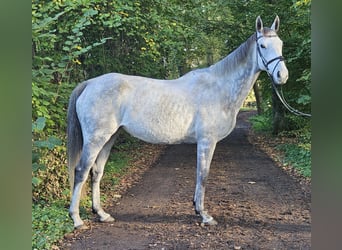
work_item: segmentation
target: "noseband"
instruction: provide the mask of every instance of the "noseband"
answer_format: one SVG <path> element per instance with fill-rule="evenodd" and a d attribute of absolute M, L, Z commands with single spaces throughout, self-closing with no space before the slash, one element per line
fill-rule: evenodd
<path fill-rule="evenodd" d="M 274 58 L 269 61 L 267 61 L 265 57 L 262 54 L 260 48 L 260 44 L 258 42 L 259 39 L 263 37 L 264 36 L 260 36 L 256 38 L 257 50 L 258 55 L 259 55 L 262 60 L 264 66 L 265 66 L 267 74 L 270 75 L 269 71 L 269 67 L 268 66 L 273 62 L 277 60 L 279 60 L 278 61 L 274 67 L 271 76 L 272 74 L 272 81 L 273 79 L 273 74 L 275 70 L 280 62 L 285 60 L 283 56 L 279 56 Z M 269 36 L 265 36 L 268 37 L 277 37 L 277 35 L 271 35 Z"/>

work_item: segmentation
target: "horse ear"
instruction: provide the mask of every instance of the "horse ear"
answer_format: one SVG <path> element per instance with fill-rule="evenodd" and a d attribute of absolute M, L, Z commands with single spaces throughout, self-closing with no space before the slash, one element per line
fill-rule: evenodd
<path fill-rule="evenodd" d="M 277 33 L 279 29 L 280 21 L 278 14 L 275 18 L 275 19 L 271 27 L 271 29 L 275 30 Z"/>
<path fill-rule="evenodd" d="M 258 16 L 256 20 L 256 30 L 257 32 L 261 32 L 263 28 L 263 23 L 260 16 Z"/>

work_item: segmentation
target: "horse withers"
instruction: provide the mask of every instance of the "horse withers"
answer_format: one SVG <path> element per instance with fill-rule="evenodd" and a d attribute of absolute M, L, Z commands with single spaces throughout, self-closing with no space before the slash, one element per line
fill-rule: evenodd
<path fill-rule="evenodd" d="M 92 209 L 99 217 L 101 222 L 110 222 L 114 220 L 111 215 L 104 211 L 100 203 L 100 181 L 103 175 L 104 167 L 116 138 L 117 132 L 121 127 L 133 136 L 150 143 L 164 144 L 197 143 L 197 171 L 196 186 L 193 200 L 196 213 L 201 215 L 203 223 L 209 225 L 218 224 L 204 208 L 205 185 L 208 177 L 211 162 L 217 142 L 226 137 L 234 128 L 238 111 L 261 71 L 266 71 L 270 76 L 275 84 L 283 84 L 287 81 L 288 73 L 282 54 L 282 42 L 277 33 L 279 26 L 279 19 L 277 15 L 270 29 L 264 27 L 260 16 L 256 20 L 256 32 L 226 57 L 208 68 L 194 70 L 177 79 L 171 80 L 160 80 L 143 77 L 111 73 L 88 80 L 78 85 L 73 91 L 69 100 L 68 115 L 68 163 L 73 192 L 69 212 L 74 222 L 75 228 L 82 228 L 84 224 L 79 214 L 79 206 L 82 187 L 91 172 L 92 192 Z"/>

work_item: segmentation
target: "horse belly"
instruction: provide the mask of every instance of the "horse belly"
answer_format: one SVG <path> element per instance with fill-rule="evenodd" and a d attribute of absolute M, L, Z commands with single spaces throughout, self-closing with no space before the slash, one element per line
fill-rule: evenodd
<path fill-rule="evenodd" d="M 166 97 L 161 97 L 153 101 L 149 101 L 136 103 L 126 110 L 123 118 L 122 125 L 125 130 L 132 135 L 147 142 L 161 144 L 174 144 L 186 142 L 191 143 L 195 142 L 194 119 L 194 112 L 191 107 L 184 102 L 184 100 L 170 100 Z"/>
<path fill-rule="evenodd" d="M 142 124 L 142 126 L 136 125 L 128 125 L 122 126 L 129 134 L 146 142 L 157 144 L 168 144 L 191 143 L 196 142 L 194 136 L 186 132 L 180 128 L 175 129 L 172 127 L 167 127 L 163 126 L 161 127 L 155 126 L 152 128 L 148 128 Z"/>

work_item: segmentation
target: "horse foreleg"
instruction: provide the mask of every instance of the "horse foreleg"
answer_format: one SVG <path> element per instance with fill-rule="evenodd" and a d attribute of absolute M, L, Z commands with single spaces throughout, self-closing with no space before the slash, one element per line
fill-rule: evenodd
<path fill-rule="evenodd" d="M 204 209 L 205 186 L 209 173 L 210 165 L 216 145 L 216 142 L 212 142 L 207 140 L 204 140 L 197 143 L 197 171 L 196 188 L 194 198 L 195 211 L 202 216 L 202 223 L 209 225 L 216 225 L 217 223 Z"/>
<path fill-rule="evenodd" d="M 111 139 L 108 141 L 99 154 L 93 167 L 92 168 L 91 174 L 92 178 L 92 208 L 93 212 L 98 214 L 101 222 L 110 222 L 114 221 L 114 218 L 109 214 L 105 212 L 101 206 L 100 199 L 100 182 L 102 178 L 104 170 L 105 165 L 107 161 L 112 147 L 117 136 L 113 135 Z"/>

